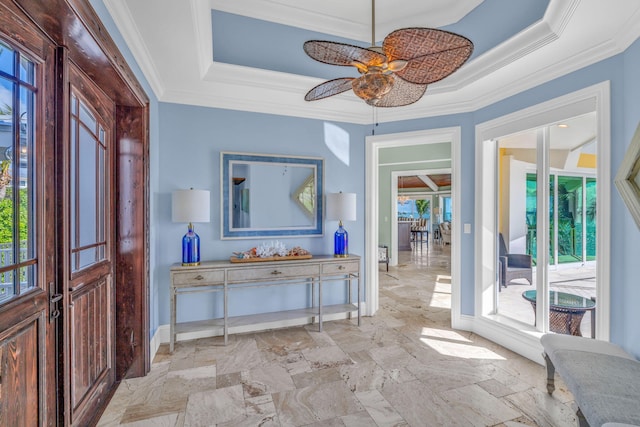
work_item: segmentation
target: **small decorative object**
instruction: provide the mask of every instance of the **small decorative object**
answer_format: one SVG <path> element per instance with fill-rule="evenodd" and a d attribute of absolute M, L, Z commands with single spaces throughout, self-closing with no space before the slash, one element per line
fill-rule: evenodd
<path fill-rule="evenodd" d="M 348 257 L 348 232 L 344 229 L 342 221 L 356 221 L 356 193 L 335 193 L 327 194 L 327 219 L 332 220 L 339 220 L 338 230 L 334 233 L 334 257 Z"/>
<path fill-rule="evenodd" d="M 277 241 L 273 241 L 268 243 L 263 243 L 244 252 L 233 252 L 234 256 L 230 258 L 231 262 L 248 262 L 271 261 L 289 260 L 296 259 L 307 259 L 312 258 L 310 252 L 298 246 L 294 247 L 291 249 L 287 249 L 283 242 Z"/>
<path fill-rule="evenodd" d="M 633 218 L 640 229 L 640 124 L 639 124 L 632 139 L 628 149 L 615 177 L 614 182 Z"/>
<path fill-rule="evenodd" d="M 193 222 L 201 222 L 205 223 L 210 221 L 210 193 L 206 190 L 194 190 L 193 188 L 189 190 L 177 190 L 172 193 L 172 222 L 188 222 L 188 231 L 182 239 L 182 266 L 194 266 L 200 264 L 200 241 L 199 236 L 194 232 Z"/>

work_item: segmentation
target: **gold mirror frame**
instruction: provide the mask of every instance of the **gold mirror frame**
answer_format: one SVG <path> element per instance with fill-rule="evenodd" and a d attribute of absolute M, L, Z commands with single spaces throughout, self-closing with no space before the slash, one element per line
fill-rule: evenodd
<path fill-rule="evenodd" d="M 615 177 L 614 182 L 624 201 L 639 229 L 640 229 L 640 124 L 639 124 L 632 139 L 628 149 Z"/>

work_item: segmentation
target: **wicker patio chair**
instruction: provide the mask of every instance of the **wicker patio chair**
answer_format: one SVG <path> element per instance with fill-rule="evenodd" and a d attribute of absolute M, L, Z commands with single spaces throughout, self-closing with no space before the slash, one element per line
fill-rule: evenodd
<path fill-rule="evenodd" d="M 516 279 L 526 279 L 532 286 L 532 259 L 531 255 L 523 254 L 514 254 L 508 253 L 507 248 L 502 233 L 499 233 L 499 270 L 500 289 L 503 287 L 507 287 L 510 282 Z"/>

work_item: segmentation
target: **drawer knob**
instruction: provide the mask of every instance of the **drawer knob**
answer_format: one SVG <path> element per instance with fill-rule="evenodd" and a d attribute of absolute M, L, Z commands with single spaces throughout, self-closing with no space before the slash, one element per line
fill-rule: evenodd
<path fill-rule="evenodd" d="M 277 270 L 275 270 L 270 273 L 273 275 L 277 275 L 282 274 L 282 272 Z"/>
<path fill-rule="evenodd" d="M 339 265 L 338 269 L 341 270 L 345 269 L 346 268 L 342 265 Z"/>
<path fill-rule="evenodd" d="M 199 275 L 195 277 L 194 280 L 199 280 L 197 281 L 202 280 L 205 278 L 201 275 Z"/>

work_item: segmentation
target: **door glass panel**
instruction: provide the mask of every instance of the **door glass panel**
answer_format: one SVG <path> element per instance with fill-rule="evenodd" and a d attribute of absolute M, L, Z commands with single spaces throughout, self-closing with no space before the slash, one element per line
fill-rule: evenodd
<path fill-rule="evenodd" d="M 20 95 L 20 103 L 24 110 L 20 116 L 20 140 L 18 153 L 19 175 L 19 190 L 17 195 L 19 199 L 19 226 L 20 260 L 22 262 L 35 257 L 35 239 L 33 217 L 34 199 L 35 195 L 34 191 L 30 191 L 34 186 L 34 157 L 28 154 L 34 152 L 34 121 L 35 123 L 34 111 L 35 93 L 25 88 L 21 88 Z"/>
<path fill-rule="evenodd" d="M 81 269 L 89 266 L 93 264 L 98 261 L 97 253 L 96 248 L 88 248 L 90 249 L 81 250 L 79 253 L 79 259 L 78 268 Z"/>
<path fill-rule="evenodd" d="M 526 253 L 532 256 L 532 259 L 534 263 L 536 262 L 537 242 L 537 174 L 528 173 L 526 176 L 526 220 L 527 226 L 526 249 Z"/>
<path fill-rule="evenodd" d="M 78 190 L 78 195 L 80 211 L 79 232 L 79 245 L 80 247 L 96 243 L 97 234 L 96 233 L 97 227 L 96 214 L 97 210 L 96 183 L 96 144 L 95 140 L 89 132 L 82 125 L 80 128 L 78 168 L 79 175 Z"/>
<path fill-rule="evenodd" d="M 37 286 L 36 276 L 35 215 L 35 148 L 34 132 L 36 95 L 33 87 L 35 70 L 35 63 L 0 42 L 0 70 L 10 75 L 0 78 L 1 103 L 0 108 L 0 303 L 19 295 Z M 28 87 L 19 79 L 12 77 L 17 69 L 25 69 L 23 80 L 28 80 Z"/>
<path fill-rule="evenodd" d="M 549 265 L 554 265 L 556 262 L 556 241 L 555 237 L 556 233 L 554 225 L 555 224 L 556 200 L 555 196 L 556 192 L 556 176 L 551 174 L 549 176 L 549 221 L 549 238 L 548 242 L 549 250 Z"/>
<path fill-rule="evenodd" d="M 555 183 L 554 211 L 555 227 L 550 228 L 549 249 L 555 248 L 555 259 L 551 257 L 548 269 L 548 281 L 544 290 L 549 296 L 548 331 L 563 334 L 594 336 L 593 319 L 596 308 L 591 298 L 596 296 L 595 221 L 595 178 L 597 167 L 596 118 L 594 112 L 576 117 L 560 124 L 549 125 L 550 138 L 549 151 L 551 174 Z M 591 250 L 591 257 L 586 256 Z"/>
<path fill-rule="evenodd" d="M 106 132 L 88 105 L 76 95 L 72 95 L 71 100 L 72 104 L 71 133 L 70 185 L 71 252 L 72 273 L 106 259 L 106 212 L 108 207 L 106 187 L 107 183 L 107 155 L 105 142 L 107 137 Z"/>
<path fill-rule="evenodd" d="M 0 71 L 4 72 L 11 76 L 14 76 L 15 58 L 14 51 L 7 45 L 1 42 L 0 43 Z"/>
<path fill-rule="evenodd" d="M 523 297 L 523 291 L 535 291 L 535 265 L 537 238 L 537 222 L 538 204 L 536 199 L 538 194 L 536 168 L 537 162 L 536 131 L 529 131 L 499 139 L 498 144 L 497 157 L 498 173 L 497 179 L 498 233 L 496 237 L 496 313 L 532 326 L 535 325 L 535 298 L 531 301 Z"/>
<path fill-rule="evenodd" d="M 586 261 L 594 261 L 596 258 L 596 194 L 597 196 L 596 187 L 596 178 L 586 178 L 586 203 L 585 210 L 586 214 L 584 219 L 586 223 Z"/>
<path fill-rule="evenodd" d="M 35 67 L 33 63 L 25 58 L 21 58 L 20 63 L 20 79 L 24 82 L 28 84 L 33 85 L 35 80 Z"/>

